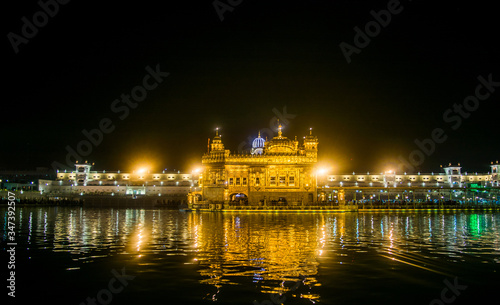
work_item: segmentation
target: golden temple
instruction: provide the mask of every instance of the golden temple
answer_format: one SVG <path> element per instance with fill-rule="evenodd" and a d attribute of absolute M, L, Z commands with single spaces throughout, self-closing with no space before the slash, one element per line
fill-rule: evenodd
<path fill-rule="evenodd" d="M 312 129 L 309 130 L 309 135 L 305 136 L 301 145 L 295 136 L 294 140 L 283 136 L 281 124 L 278 128 L 278 135 L 267 141 L 259 136 L 253 141 L 251 151 L 247 153 L 233 153 L 225 148 L 217 128 L 216 134 L 209 146 L 208 151 L 202 158 L 203 169 L 199 181 L 200 191 L 191 193 L 190 202 L 206 201 L 216 203 L 229 203 L 249 205 L 266 205 L 271 203 L 282 202 L 288 205 L 299 205 L 305 202 L 312 202 L 316 199 L 317 183 L 317 176 L 314 169 L 317 162 L 318 140 L 312 133 Z"/>

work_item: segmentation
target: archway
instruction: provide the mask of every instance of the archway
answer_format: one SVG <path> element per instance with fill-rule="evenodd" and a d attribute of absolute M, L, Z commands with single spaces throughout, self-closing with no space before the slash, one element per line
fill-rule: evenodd
<path fill-rule="evenodd" d="M 248 204 L 248 197 L 246 194 L 242 193 L 232 193 L 234 194 L 230 194 L 229 199 L 230 197 L 230 202 L 234 204 Z"/>

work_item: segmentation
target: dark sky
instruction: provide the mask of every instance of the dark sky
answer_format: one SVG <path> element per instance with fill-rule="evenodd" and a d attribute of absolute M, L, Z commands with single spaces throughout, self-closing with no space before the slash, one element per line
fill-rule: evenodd
<path fill-rule="evenodd" d="M 259 129 L 269 128 L 273 118 L 286 107 L 289 121 L 283 135 L 302 138 L 311 126 L 319 139 L 320 160 L 336 172 L 369 171 L 377 172 L 397 166 L 418 148 L 414 141 L 430 138 L 434 129 L 441 127 L 447 138 L 436 146 L 415 169 L 427 172 L 440 170 L 438 165 L 459 162 L 467 171 L 488 171 L 490 162 L 500 159 L 499 122 L 500 88 L 482 101 L 458 124 L 456 112 L 449 114 L 447 123 L 442 114 L 471 95 L 475 96 L 480 76 L 500 83 L 500 18 L 493 2 L 483 0 L 465 3 L 439 4 L 428 0 L 400 1 L 399 12 L 392 14 L 390 22 L 372 37 L 368 45 L 352 56 L 349 64 L 339 46 L 342 41 L 354 46 L 355 26 L 362 29 L 375 18 L 369 12 L 387 9 L 389 1 L 243 1 L 219 18 L 212 1 L 203 1 L 165 1 L 104 4 L 100 1 L 72 1 L 61 6 L 26 44 L 19 44 L 17 55 L 9 39 L 9 32 L 22 36 L 23 16 L 30 20 L 41 9 L 37 1 L 12 1 L 5 3 L 2 16 L 4 23 L 4 92 L 1 109 L 0 169 L 30 169 L 41 166 L 50 168 L 54 161 L 66 165 L 67 147 L 75 149 L 85 138 L 81 131 L 97 128 L 103 119 L 109 119 L 114 127 L 83 159 L 95 162 L 97 170 L 130 170 L 142 164 L 148 164 L 152 170 L 175 169 L 189 171 L 201 163 L 201 156 L 206 150 L 207 138 L 213 137 L 215 127 L 220 127 L 226 148 L 236 151 L 250 137 L 255 137 Z M 171 73 L 121 120 L 123 112 L 111 111 L 112 102 L 142 83 L 148 66 L 155 69 Z"/>

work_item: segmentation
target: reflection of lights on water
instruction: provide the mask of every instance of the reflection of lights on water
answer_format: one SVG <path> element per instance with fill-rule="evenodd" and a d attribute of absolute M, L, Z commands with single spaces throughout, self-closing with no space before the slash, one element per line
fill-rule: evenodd
<path fill-rule="evenodd" d="M 153 257 L 145 254 L 150 247 L 169 255 L 187 255 L 186 262 L 195 265 L 206 288 L 205 300 L 218 300 L 218 293 L 224 293 L 221 287 L 235 284 L 250 283 L 269 300 L 268 296 L 281 288 L 287 298 L 309 298 L 321 283 L 317 282 L 318 266 L 330 255 L 346 255 L 337 264 L 349 263 L 353 253 L 374 247 L 392 261 L 421 268 L 425 266 L 421 255 L 410 250 L 419 243 L 431 245 L 447 243 L 447 247 L 428 247 L 431 254 L 449 250 L 456 259 L 478 244 L 495 247 L 493 251 L 498 254 L 497 244 L 487 238 L 498 235 L 498 219 L 494 215 L 468 214 L 443 215 L 435 213 L 406 216 L 377 214 L 352 216 L 348 215 L 301 215 L 298 219 L 291 215 L 225 215 L 221 217 L 214 214 L 189 214 L 186 226 L 180 219 L 177 223 L 162 212 L 123 210 L 106 213 L 82 209 L 75 210 L 63 215 L 58 210 L 54 227 L 52 212 L 45 213 L 36 211 L 23 215 L 28 244 L 41 241 L 44 234 L 57 240 L 54 244 L 54 251 L 71 251 L 87 262 L 97 261 L 99 257 L 92 251 L 102 251 L 112 243 L 109 255 L 125 252 L 132 253 L 145 263 Z M 311 294 L 290 293 L 299 273 L 308 276 L 307 286 L 300 290 L 311 289 Z M 434 233 L 432 244 L 428 242 L 430 232 Z M 218 292 L 214 294 L 215 286 Z"/>
<path fill-rule="evenodd" d="M 194 248 L 197 250 L 195 251 L 199 251 L 198 246 L 199 235 L 198 234 L 198 225 L 195 225 L 193 230 L 194 232 Z"/>
<path fill-rule="evenodd" d="M 391 225 L 389 235 L 390 244 L 390 248 L 393 248 L 394 237 L 393 236 L 393 223 L 391 223 Z"/>
<path fill-rule="evenodd" d="M 140 232 L 138 235 L 137 250 L 138 251 L 140 251 L 140 247 L 142 242 L 142 228 Z"/>
<path fill-rule="evenodd" d="M 359 218 L 357 218 L 356 221 L 356 238 L 359 242 Z"/>
<path fill-rule="evenodd" d="M 47 228 L 48 224 L 47 219 L 47 212 L 45 212 L 44 215 L 44 231 L 43 229 L 44 236 L 44 240 L 46 240 Z"/>
<path fill-rule="evenodd" d="M 33 222 L 33 214 L 31 211 L 29 215 L 28 228 L 28 243 L 31 243 L 32 228 Z"/>
<path fill-rule="evenodd" d="M 432 224 L 431 217 L 429 217 L 428 220 L 429 225 L 428 225 L 430 236 L 429 234 L 429 239 L 432 238 Z"/>

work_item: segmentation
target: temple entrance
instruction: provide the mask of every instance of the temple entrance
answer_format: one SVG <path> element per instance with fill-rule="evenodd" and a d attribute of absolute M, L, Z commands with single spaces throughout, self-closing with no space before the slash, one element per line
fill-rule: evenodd
<path fill-rule="evenodd" d="M 238 205 L 247 205 L 248 203 L 248 198 L 246 194 L 242 193 L 234 193 L 229 196 L 231 205 L 232 204 Z"/>

